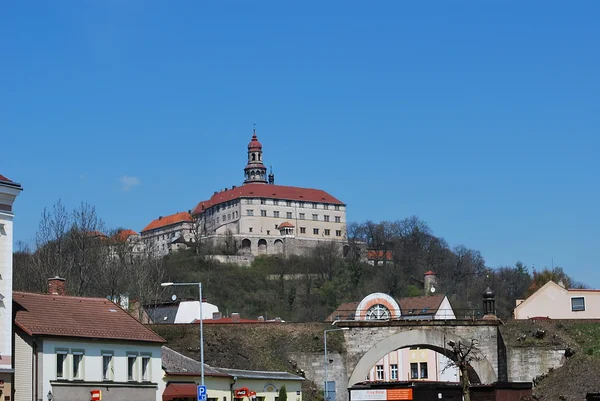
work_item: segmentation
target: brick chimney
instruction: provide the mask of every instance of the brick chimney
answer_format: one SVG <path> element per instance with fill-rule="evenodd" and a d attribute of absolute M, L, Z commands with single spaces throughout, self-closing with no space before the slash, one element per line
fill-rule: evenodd
<path fill-rule="evenodd" d="M 66 295 L 66 292 L 65 279 L 58 276 L 54 276 L 56 277 L 50 278 L 48 280 L 48 293 L 54 295 Z"/>
<path fill-rule="evenodd" d="M 238 313 L 232 313 L 231 315 L 231 319 L 233 323 L 239 323 L 240 321 L 240 314 Z"/>

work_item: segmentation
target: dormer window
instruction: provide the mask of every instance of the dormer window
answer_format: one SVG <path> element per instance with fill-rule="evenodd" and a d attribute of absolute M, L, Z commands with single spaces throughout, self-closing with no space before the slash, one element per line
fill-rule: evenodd
<path fill-rule="evenodd" d="M 385 306 L 381 304 L 377 304 L 368 309 L 368 310 L 366 314 L 366 319 L 369 320 L 386 320 L 390 319 L 391 315 L 389 309 Z"/>

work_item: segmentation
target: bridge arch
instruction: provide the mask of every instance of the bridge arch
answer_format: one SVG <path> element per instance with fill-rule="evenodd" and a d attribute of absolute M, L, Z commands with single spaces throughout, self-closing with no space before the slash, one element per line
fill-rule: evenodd
<path fill-rule="evenodd" d="M 356 383 L 363 382 L 369 373 L 370 369 L 382 358 L 389 353 L 400 348 L 413 347 L 418 347 L 427 348 L 444 354 L 448 350 L 447 356 L 450 357 L 450 352 L 446 345 L 449 341 L 460 342 L 464 344 L 470 344 L 471 341 L 463 338 L 452 333 L 434 329 L 413 329 L 415 330 L 404 331 L 393 334 L 375 344 L 360 357 L 350 376 L 348 387 L 352 387 Z M 493 383 L 497 381 L 497 375 L 492 365 L 485 355 L 480 355 L 481 359 L 471 363 L 473 370 L 469 376 L 472 381 L 487 384 Z M 345 333 L 345 336 L 353 336 L 352 331 L 357 330 L 352 327 L 352 330 Z"/>

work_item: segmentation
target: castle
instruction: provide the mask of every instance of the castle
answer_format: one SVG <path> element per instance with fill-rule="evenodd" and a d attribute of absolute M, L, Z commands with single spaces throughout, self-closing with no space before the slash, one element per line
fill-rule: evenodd
<path fill-rule="evenodd" d="M 346 242 L 346 204 L 323 190 L 288 186 L 276 185 L 273 173 L 267 174 L 267 169 L 263 162 L 263 151 L 255 130 L 247 148 L 247 161 L 244 171 L 245 180 L 241 186 L 235 186 L 214 192 L 210 199 L 199 202 L 194 208 L 187 212 L 181 212 L 154 220 L 141 231 L 140 236 L 146 248 L 150 247 L 160 256 L 175 250 L 188 247 L 196 241 L 220 243 L 226 242 L 229 247 L 233 247 L 238 255 L 255 255 L 268 254 L 299 255 L 305 253 L 319 243 L 327 242 L 339 245 L 340 251 Z"/>

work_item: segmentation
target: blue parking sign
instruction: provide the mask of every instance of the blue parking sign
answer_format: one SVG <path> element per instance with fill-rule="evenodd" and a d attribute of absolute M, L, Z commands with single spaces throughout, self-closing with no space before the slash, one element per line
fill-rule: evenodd
<path fill-rule="evenodd" d="M 206 401 L 207 399 L 207 390 L 205 385 L 198 385 L 197 390 L 197 401 Z"/>

